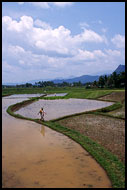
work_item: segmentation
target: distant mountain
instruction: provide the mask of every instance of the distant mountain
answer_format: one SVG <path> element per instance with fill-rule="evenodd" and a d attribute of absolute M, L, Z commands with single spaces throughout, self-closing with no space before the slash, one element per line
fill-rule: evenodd
<path fill-rule="evenodd" d="M 88 75 L 83 75 L 79 77 L 70 76 L 70 78 L 66 78 L 62 79 L 64 78 L 48 79 L 44 79 L 32 80 L 27 82 L 13 83 L 4 83 L 1 85 L 12 85 L 23 84 L 28 83 L 35 84 L 35 82 L 44 81 L 51 81 L 55 83 L 55 84 L 58 83 L 68 82 L 69 83 L 78 82 L 80 81 L 81 83 L 94 82 L 95 80 L 98 81 L 100 76 L 105 76 L 103 75 L 98 75 L 94 76 Z M 116 72 L 118 74 L 121 72 L 125 72 L 125 65 L 119 65 L 115 71 L 113 72 Z M 105 74 L 108 76 L 111 74 Z"/>
<path fill-rule="evenodd" d="M 119 65 L 115 71 L 113 72 L 117 72 L 115 73 L 119 74 L 122 72 L 125 72 L 125 65 Z"/>
<path fill-rule="evenodd" d="M 96 79 L 96 82 L 99 78 L 99 76 L 94 76 L 86 75 L 82 75 L 82 76 L 69 79 L 65 79 L 59 80 L 61 79 L 55 80 L 51 80 L 55 83 L 59 83 L 68 82 L 68 83 L 79 82 L 80 80 L 81 83 L 94 82 Z"/>
<path fill-rule="evenodd" d="M 45 81 L 50 81 L 52 79 L 39 79 L 35 80 L 32 80 L 25 83 L 28 83 L 35 84 L 35 82 L 37 82 L 42 81 L 40 82 Z"/>
<path fill-rule="evenodd" d="M 59 76 L 58 78 L 52 79 L 40 79 L 28 81 L 27 83 L 35 84 L 35 82 L 37 82 L 42 81 L 40 82 L 44 81 L 48 81 L 59 80 L 64 80 L 69 78 L 65 78 L 61 77 L 61 79 Z M 69 77 L 70 79 L 71 77 L 71 76 Z M 72 76 L 72 77 L 73 77 L 74 76 Z"/>
<path fill-rule="evenodd" d="M 17 83 L 11 83 L 7 82 L 9 83 L 2 83 L 2 85 L 15 86 L 19 84 Z"/>
<path fill-rule="evenodd" d="M 49 79 L 45 80 L 47 79 L 43 80 L 45 79 L 33 80 L 27 82 L 19 83 L 4 83 L 1 85 L 11 85 L 9 86 L 13 85 L 14 85 L 14 86 L 18 84 L 18 85 L 28 83 L 35 84 L 35 82 L 44 81 L 51 81 L 55 83 L 55 84 L 58 83 L 69 82 L 67 83 L 79 82 L 80 80 L 81 83 L 94 82 L 95 80 L 98 81 L 100 76 L 96 75 L 98 76 L 85 75 L 81 75 L 83 76 L 77 77 L 72 76 L 72 78 L 68 79 L 52 79 L 54 80 Z"/>

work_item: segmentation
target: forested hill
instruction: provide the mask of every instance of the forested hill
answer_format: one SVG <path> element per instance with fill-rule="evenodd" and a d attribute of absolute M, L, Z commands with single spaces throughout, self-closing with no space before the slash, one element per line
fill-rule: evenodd
<path fill-rule="evenodd" d="M 54 83 L 61 83 L 65 82 L 69 83 L 78 82 L 80 81 L 81 83 L 94 82 L 96 79 L 96 82 L 99 78 L 99 76 L 84 75 L 83 75 L 82 76 L 73 78 L 71 79 L 65 79 L 59 80 L 61 79 L 53 80 Z"/>
<path fill-rule="evenodd" d="M 115 71 L 118 75 L 119 74 L 122 72 L 125 72 L 125 65 L 119 65 Z"/>

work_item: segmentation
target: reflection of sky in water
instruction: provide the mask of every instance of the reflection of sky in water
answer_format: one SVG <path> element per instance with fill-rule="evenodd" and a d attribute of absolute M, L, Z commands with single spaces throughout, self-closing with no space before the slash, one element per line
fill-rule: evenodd
<path fill-rule="evenodd" d="M 3 98 L 7 99 L 20 98 L 24 98 L 37 97 L 44 95 L 45 94 L 13 94 L 15 95 L 11 95 Z"/>
<path fill-rule="evenodd" d="M 49 120 L 54 119 L 68 115 L 75 114 L 75 113 L 79 113 L 92 110 L 98 109 L 112 105 L 114 103 L 110 102 L 101 101 L 82 99 L 68 99 L 50 100 L 44 100 L 42 99 L 40 100 L 22 108 L 19 110 L 15 112 L 19 114 L 20 114 L 26 117 L 35 118 L 40 118 L 40 114 L 39 116 L 38 113 L 41 107 L 43 107 L 46 113 L 44 117 L 45 120 Z"/>
<path fill-rule="evenodd" d="M 64 96 L 68 94 L 66 93 L 53 93 L 55 94 L 50 94 L 44 97 L 49 97 L 60 96 Z"/>
<path fill-rule="evenodd" d="M 86 181 L 92 181 L 93 187 L 108 187 L 107 184 L 110 184 L 104 171 L 100 166 L 81 146 L 73 141 L 69 138 L 64 135 L 44 126 L 31 121 L 23 120 L 15 118 L 9 115 L 6 111 L 7 107 L 18 102 L 25 100 L 25 99 L 12 98 L 8 99 L 2 98 L 2 117 L 2 176 L 3 181 L 8 188 L 14 187 L 19 188 L 30 188 L 28 187 L 49 188 L 69 187 L 71 188 L 75 187 L 84 188 L 83 184 L 88 182 Z M 32 104 L 32 110 L 28 109 L 30 112 L 35 110 Z M 96 174 L 96 179 L 94 174 L 92 177 L 91 173 Z M 100 176 L 101 174 L 101 179 L 97 180 Z"/>
<path fill-rule="evenodd" d="M 37 93 L 39 94 L 16 94 L 5 97 L 3 98 L 7 99 L 20 98 L 26 98 L 37 97 L 42 96 L 45 94 L 41 94 Z M 55 94 L 50 94 L 44 97 L 49 97 L 60 96 L 64 96 L 68 94 L 66 93 L 53 93 Z"/>

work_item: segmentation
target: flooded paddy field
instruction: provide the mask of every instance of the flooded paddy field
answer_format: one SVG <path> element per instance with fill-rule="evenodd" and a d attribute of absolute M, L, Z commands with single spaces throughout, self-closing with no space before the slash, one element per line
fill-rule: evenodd
<path fill-rule="evenodd" d="M 17 99 L 21 98 L 25 98 L 38 97 L 45 95 L 43 94 L 13 94 L 15 95 L 11 95 L 3 98 L 6 99 L 10 99 L 19 98 Z"/>
<path fill-rule="evenodd" d="M 75 99 L 70 98 L 71 99 L 48 100 L 39 100 L 29 105 L 24 107 L 14 113 L 16 113 L 22 115 L 26 117 L 33 118 L 40 118 L 40 115 L 39 117 L 38 113 L 41 107 L 43 107 L 45 112 L 46 112 L 45 119 L 46 120 L 56 119 L 57 118 L 69 115 L 83 112 L 97 109 L 112 105 L 114 103 L 110 102 L 101 101 L 82 99 Z"/>
<path fill-rule="evenodd" d="M 54 188 L 61 187 L 87 188 L 91 187 L 96 188 L 111 187 L 111 184 L 105 172 L 95 160 L 78 144 L 73 141 L 67 137 L 44 126 L 34 122 L 18 119 L 11 116 L 6 112 L 8 106 L 16 103 L 21 101 L 21 98 L 11 99 L 2 98 L 2 187 L 5 188 L 36 188 L 34 187 L 43 188 L 49 187 Z M 27 99 L 25 97 L 22 101 Z"/>
<path fill-rule="evenodd" d="M 67 93 L 53 93 L 55 94 L 50 94 L 45 96 L 45 97 L 49 97 L 60 96 L 62 97 L 67 95 Z"/>

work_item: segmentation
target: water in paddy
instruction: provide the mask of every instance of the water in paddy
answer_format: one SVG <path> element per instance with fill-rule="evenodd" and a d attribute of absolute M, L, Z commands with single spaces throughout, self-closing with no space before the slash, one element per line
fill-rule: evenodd
<path fill-rule="evenodd" d="M 50 94 L 45 96 L 45 97 L 49 97 L 60 96 L 64 96 L 68 94 L 66 93 L 53 93 L 55 94 Z"/>
<path fill-rule="evenodd" d="M 4 97 L 4 99 L 10 99 L 19 98 L 17 99 L 22 98 L 24 99 L 25 98 L 38 97 L 43 96 L 45 94 L 16 94 L 12 95 Z"/>
<path fill-rule="evenodd" d="M 14 104 L 21 101 L 21 99 L 10 99 L 2 98 L 2 184 L 3 188 L 7 187 L 10 188 L 38 188 L 43 188 L 49 187 L 54 188 L 61 187 L 73 187 L 77 188 L 90 187 L 111 187 L 111 184 L 105 172 L 89 154 L 78 144 L 73 141 L 67 137 L 44 126 L 33 122 L 14 118 L 6 113 L 6 110 L 9 105 Z"/>
<path fill-rule="evenodd" d="M 49 100 L 44 100 L 42 99 L 35 102 L 20 109 L 21 110 L 16 111 L 16 113 L 22 115 L 26 117 L 33 118 L 40 118 L 40 115 L 39 117 L 38 113 L 41 107 L 43 107 L 45 112 L 46 112 L 45 116 L 45 120 L 49 120 L 54 119 L 68 115 L 79 113 L 92 110 L 99 109 L 104 107 L 109 106 L 113 104 L 112 102 L 98 101 L 94 100 L 82 99 L 75 99 L 69 98 L 71 99 L 67 99 Z"/>

